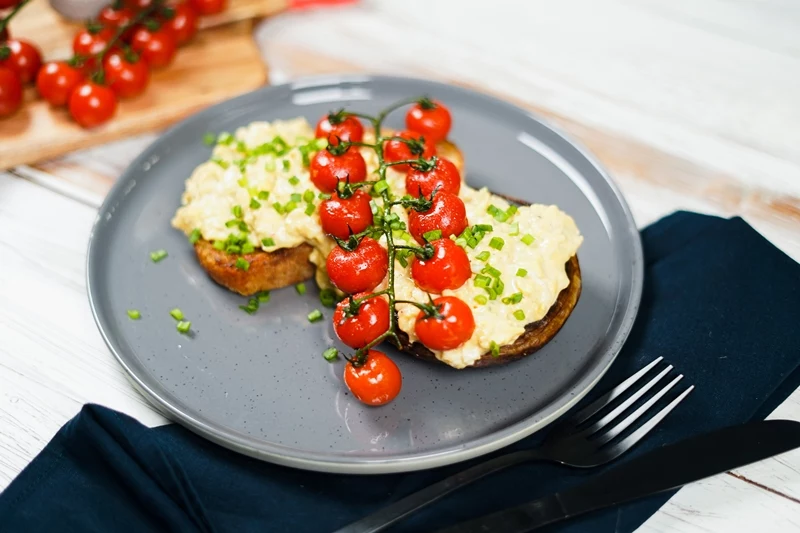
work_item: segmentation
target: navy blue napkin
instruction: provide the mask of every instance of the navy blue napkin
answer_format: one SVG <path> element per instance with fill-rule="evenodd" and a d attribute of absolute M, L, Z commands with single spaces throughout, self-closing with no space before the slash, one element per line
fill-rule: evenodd
<path fill-rule="evenodd" d="M 89 405 L 64 426 L 41 453 L 0 496 L 0 528 L 4 531 L 47 532 L 142 531 L 211 532 L 326 532 L 340 527 L 466 466 L 462 464 L 425 472 L 365 477 L 312 473 L 260 462 L 215 446 L 175 424 L 150 430 L 129 417 L 99 406 Z M 728 220 L 680 211 L 642 231 L 646 260 L 645 288 L 640 313 L 629 341 L 596 391 L 608 388 L 659 356 L 665 356 L 697 389 L 628 457 L 711 429 L 765 417 L 800 385 L 800 267 L 738 218 Z M 448 497 L 398 526 L 396 531 L 427 531 L 566 488 L 594 473 L 532 463 L 495 475 Z M 548 528 L 552 532 L 631 532 L 668 500 L 668 493 Z M 532 436 L 511 447 L 519 449 L 535 445 L 542 436 Z"/>

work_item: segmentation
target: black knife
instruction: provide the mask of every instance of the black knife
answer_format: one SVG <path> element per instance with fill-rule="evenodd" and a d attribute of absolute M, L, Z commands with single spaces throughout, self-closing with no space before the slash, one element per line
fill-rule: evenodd
<path fill-rule="evenodd" d="M 442 529 L 435 533 L 484 533 L 489 532 L 524 533 L 549 524 L 603 508 L 613 506 L 668 490 L 783 453 L 800 447 L 800 422 L 785 420 L 769 420 L 728 427 L 697 436 L 651 451 L 603 473 L 574 488 Z"/>

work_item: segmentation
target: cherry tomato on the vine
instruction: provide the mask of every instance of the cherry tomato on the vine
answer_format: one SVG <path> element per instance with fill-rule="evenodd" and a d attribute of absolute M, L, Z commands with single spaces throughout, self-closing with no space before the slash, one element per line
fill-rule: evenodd
<path fill-rule="evenodd" d="M 37 89 L 41 97 L 54 106 L 65 106 L 67 103 L 72 92 L 83 80 L 83 75 L 79 69 L 68 64 L 67 62 L 60 61 L 47 63 L 40 69 L 36 82 Z"/>
<path fill-rule="evenodd" d="M 166 28 L 162 27 L 156 30 L 151 30 L 145 27 L 140 27 L 134 31 L 131 41 L 131 48 L 140 54 L 150 67 L 154 69 L 165 67 L 170 64 L 176 55 L 177 47 L 176 41 L 172 35 Z"/>
<path fill-rule="evenodd" d="M 351 361 L 346 364 L 344 372 L 344 382 L 358 400 L 368 405 L 379 406 L 390 402 L 398 395 L 402 387 L 402 375 L 396 364 L 384 353 L 376 350 L 368 350 L 365 363 L 360 366 L 355 367 Z"/>
<path fill-rule="evenodd" d="M 469 306 L 459 298 L 451 296 L 444 296 L 434 299 L 433 304 L 438 312 L 439 316 L 430 316 L 424 311 L 420 311 L 415 323 L 415 332 L 421 343 L 432 350 L 450 350 L 458 347 L 471 338 L 475 328 L 474 316 Z"/>
<path fill-rule="evenodd" d="M 104 64 L 105 80 L 108 86 L 121 98 L 133 98 L 143 93 L 148 85 L 150 77 L 150 75 L 147 63 L 140 58 L 128 57 L 123 52 L 113 52 L 104 58 Z"/>
<path fill-rule="evenodd" d="M 361 142 L 363 138 L 363 126 L 357 117 L 342 115 L 338 113 L 332 113 L 320 119 L 317 125 L 315 135 L 318 138 L 323 138 L 327 139 L 331 136 L 338 137 L 343 141 Z"/>
<path fill-rule="evenodd" d="M 346 239 L 351 234 L 359 233 L 371 225 L 373 221 L 373 217 L 370 205 L 371 196 L 359 188 L 350 197 L 342 199 L 337 192 L 333 193 L 330 199 L 322 201 L 319 208 L 321 225 L 324 232 L 341 239 Z"/>
<path fill-rule="evenodd" d="M 227 4 L 227 0 L 190 0 L 190 5 L 201 15 L 210 15 L 220 13 L 225 10 Z"/>
<path fill-rule="evenodd" d="M 198 28 L 198 13 L 186 2 L 169 7 L 172 13 L 172 18 L 164 18 L 163 22 L 163 26 L 173 37 L 178 46 L 182 45 L 190 41 L 196 33 Z"/>
<path fill-rule="evenodd" d="M 8 40 L 11 36 L 9 31 L 7 27 L 6 27 L 1 30 L 0 31 L 0 44 Z"/>
<path fill-rule="evenodd" d="M 128 7 L 121 6 L 117 7 L 113 5 L 109 5 L 102 9 L 97 16 L 97 20 L 106 27 L 113 28 L 119 28 L 123 26 L 128 26 L 135 16 L 134 10 Z"/>
<path fill-rule="evenodd" d="M 415 257 L 411 266 L 411 274 L 418 287 L 427 292 L 440 294 L 446 289 L 455 290 L 462 286 L 472 275 L 469 258 L 464 250 L 449 238 L 443 238 L 431 242 L 434 252 L 433 257 L 429 259 L 422 259 Z"/>
<path fill-rule="evenodd" d="M 34 83 L 42 62 L 40 53 L 37 47 L 27 41 L 15 39 L 11 39 L 0 45 L 0 54 L 2 54 L 4 49 L 8 52 L 8 57 L 4 58 L 0 55 L 0 67 L 8 68 L 16 72 L 23 84 Z"/>
<path fill-rule="evenodd" d="M 417 132 L 423 136 L 432 143 L 436 143 L 446 138 L 451 126 L 451 116 L 449 110 L 441 102 L 433 101 L 426 98 L 421 100 L 409 109 L 406 116 L 406 125 L 409 130 Z"/>
<path fill-rule="evenodd" d="M 457 195 L 459 193 L 461 185 L 461 179 L 460 174 L 456 166 L 448 159 L 437 157 L 435 165 L 432 169 L 426 171 L 416 168 L 412 165 L 406 176 L 405 184 L 407 193 L 415 197 L 422 195 L 428 198 L 436 189 L 440 192 L 446 192 Z"/>
<path fill-rule="evenodd" d="M 138 12 L 148 8 L 153 4 L 153 0 L 124 0 L 124 4 L 128 7 L 136 12 Z"/>
<path fill-rule="evenodd" d="M 103 51 L 115 36 L 115 30 L 111 28 L 103 28 L 98 31 L 93 33 L 87 29 L 81 30 L 75 37 L 73 41 L 73 51 L 75 55 L 83 57 L 87 59 L 84 65 L 86 71 L 91 71 L 97 66 L 94 58 L 91 57 Z"/>
<path fill-rule="evenodd" d="M 424 234 L 436 230 L 441 230 L 441 237 L 446 238 L 452 235 L 460 235 L 468 225 L 465 205 L 458 196 L 445 192 L 435 193 L 430 210 L 420 212 L 414 209 L 409 210 L 409 231 L 419 243 L 424 243 Z"/>
<path fill-rule="evenodd" d="M 0 67 L 0 117 L 4 117 L 9 116 L 18 110 L 22 103 L 23 94 L 22 85 L 19 77 L 15 72 L 8 68 Z"/>
<path fill-rule="evenodd" d="M 436 150 L 435 143 L 429 141 L 417 133 L 409 131 L 404 131 L 394 135 L 413 142 L 409 143 L 396 139 L 386 141 L 384 147 L 384 157 L 387 162 L 394 162 L 420 158 L 429 159 L 436 154 Z M 392 168 L 404 172 L 409 170 L 408 164 L 393 165 Z"/>
<path fill-rule="evenodd" d="M 334 248 L 328 256 L 326 263 L 326 268 L 331 282 L 343 292 L 350 294 L 373 290 L 385 277 L 388 270 L 388 253 L 377 241 L 369 237 L 364 237 L 353 251 L 348 251 L 340 247 Z"/>
<path fill-rule="evenodd" d="M 114 115 L 117 105 L 117 98 L 113 91 L 108 87 L 88 81 L 77 86 L 72 92 L 69 99 L 69 110 L 72 117 L 82 126 L 86 128 L 97 126 L 108 121 Z"/>
<path fill-rule="evenodd" d="M 379 337 L 389 329 L 389 307 L 387 301 L 382 296 L 376 296 L 368 299 L 360 304 L 356 313 L 348 317 L 346 312 L 351 306 L 351 300 L 356 301 L 367 296 L 367 293 L 359 293 L 343 300 L 337 305 L 333 318 L 334 329 L 337 335 L 344 344 L 353 348 L 362 348 Z"/>
<path fill-rule="evenodd" d="M 309 171 L 311 180 L 317 188 L 324 192 L 331 192 L 335 190 L 339 181 L 348 181 L 352 184 L 364 181 L 367 175 L 366 163 L 362 155 L 356 147 L 348 147 L 343 153 L 338 154 L 339 146 L 324 149 L 317 152 L 311 161 Z"/>

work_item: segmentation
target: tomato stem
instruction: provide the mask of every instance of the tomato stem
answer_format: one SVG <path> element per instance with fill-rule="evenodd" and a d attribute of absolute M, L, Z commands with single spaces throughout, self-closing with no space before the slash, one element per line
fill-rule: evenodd
<path fill-rule="evenodd" d="M 15 17 L 20 10 L 32 0 L 24 0 L 16 5 L 4 18 L 0 18 L 0 34 L 7 28 L 9 23 L 11 19 Z"/>

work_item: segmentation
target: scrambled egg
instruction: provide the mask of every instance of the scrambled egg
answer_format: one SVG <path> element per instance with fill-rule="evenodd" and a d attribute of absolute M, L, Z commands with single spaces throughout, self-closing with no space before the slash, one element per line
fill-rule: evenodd
<path fill-rule="evenodd" d="M 172 221 L 173 226 L 189 234 L 197 228 L 205 240 L 225 240 L 232 231 L 226 224 L 233 218 L 234 206 L 242 206 L 242 220 L 249 226 L 248 238 L 253 246 L 269 252 L 307 242 L 315 248 L 310 259 L 317 267 L 317 283 L 323 287 L 331 287 L 325 271 L 325 257 L 336 244 L 322 232 L 316 207 L 320 201 L 304 161 L 322 146 L 315 145 L 313 129 L 304 118 L 285 121 L 257 122 L 237 130 L 233 136 L 215 147 L 210 161 L 198 166 L 186 183 L 181 205 Z M 577 250 L 583 240 L 573 219 L 554 206 L 539 205 L 523 206 L 505 219 L 511 204 L 485 189 L 476 190 L 462 183 L 460 195 L 465 204 L 470 226 L 482 224 L 493 226 L 475 246 L 466 248 L 474 277 L 457 290 L 447 290 L 443 294 L 459 297 L 471 307 L 477 326 L 471 338 L 457 349 L 435 353 L 437 358 L 455 368 L 468 367 L 493 347 L 512 343 L 523 333 L 525 324 L 541 320 L 569 282 L 564 265 Z M 397 299 L 428 301 L 427 293 L 417 288 L 410 274 L 410 266 L 404 267 L 398 262 L 396 266 L 395 290 Z M 414 323 L 419 310 L 408 304 L 398 304 L 398 327 L 415 340 Z M 492 300 L 479 282 L 488 267 L 503 281 L 504 290 Z M 405 195 L 404 174 L 389 168 L 386 179 L 394 196 Z M 378 165 L 377 156 L 365 147 L 363 152 L 371 180 Z M 258 148 L 274 145 L 276 137 L 283 141 L 280 150 Z M 394 210 L 403 222 L 407 222 L 407 215 L 399 205 Z M 388 279 L 378 288 L 386 287 Z"/>

